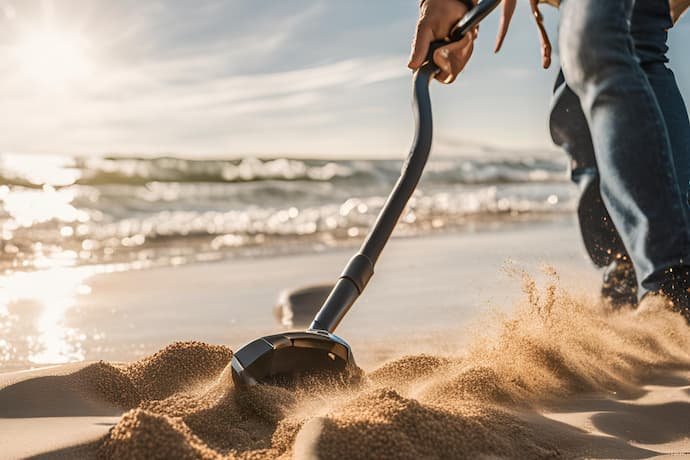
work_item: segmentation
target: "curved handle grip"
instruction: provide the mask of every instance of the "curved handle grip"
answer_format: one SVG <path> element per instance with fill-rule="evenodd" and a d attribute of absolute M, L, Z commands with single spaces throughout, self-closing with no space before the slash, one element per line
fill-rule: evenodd
<path fill-rule="evenodd" d="M 430 59 L 414 74 L 413 85 L 413 103 L 416 120 L 416 129 L 414 142 L 411 151 L 402 167 L 401 175 L 378 216 L 374 225 L 359 251 L 349 262 L 335 286 L 310 326 L 309 330 L 333 332 L 362 292 L 373 274 L 375 265 L 416 187 L 421 177 L 431 150 L 433 125 L 429 85 L 432 77 L 439 70 Z M 460 40 L 465 33 L 475 26 L 497 6 L 501 0 L 482 0 L 456 25 L 450 35 L 450 40 Z M 435 42 L 437 47 L 448 43 L 448 41 Z"/>
<path fill-rule="evenodd" d="M 432 67 L 432 72 L 438 72 L 438 68 L 433 62 L 433 54 L 437 49 L 450 43 L 460 41 L 465 35 L 468 32 L 476 26 L 501 3 L 502 0 L 480 0 L 478 4 L 464 15 L 452 29 L 446 40 L 439 40 L 431 43 L 425 64 Z"/>

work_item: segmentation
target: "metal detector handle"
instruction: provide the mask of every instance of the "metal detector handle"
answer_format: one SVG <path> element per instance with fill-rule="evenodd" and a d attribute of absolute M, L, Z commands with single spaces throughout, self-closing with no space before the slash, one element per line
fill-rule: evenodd
<path fill-rule="evenodd" d="M 374 225 L 359 251 L 349 262 L 330 294 L 310 326 L 310 330 L 333 332 L 367 285 L 374 272 L 374 267 L 419 181 L 424 170 L 432 146 L 433 125 L 429 85 L 432 78 L 439 70 L 431 58 L 435 50 L 451 41 L 458 41 L 492 11 L 502 0 L 482 0 L 464 16 L 452 30 L 448 40 L 431 43 L 428 58 L 424 65 L 413 74 L 413 105 L 416 118 L 416 134 L 411 151 L 402 167 L 401 175 L 379 214 Z"/>

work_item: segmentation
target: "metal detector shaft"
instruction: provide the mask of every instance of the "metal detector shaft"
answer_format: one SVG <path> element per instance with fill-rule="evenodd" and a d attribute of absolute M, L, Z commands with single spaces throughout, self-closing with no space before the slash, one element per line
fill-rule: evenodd
<path fill-rule="evenodd" d="M 413 75 L 413 105 L 416 121 L 416 132 L 412 148 L 404 164 L 399 178 L 378 216 L 374 225 L 359 251 L 348 263 L 336 284 L 310 326 L 310 330 L 334 332 L 340 322 L 363 291 L 374 272 L 374 266 L 391 235 L 410 198 L 414 192 L 426 165 L 432 145 L 433 125 L 429 85 L 432 78 L 439 70 L 433 61 L 433 51 L 448 43 L 460 40 L 498 5 L 501 0 L 482 0 L 458 22 L 449 35 L 448 41 L 432 42 L 426 63 Z"/>

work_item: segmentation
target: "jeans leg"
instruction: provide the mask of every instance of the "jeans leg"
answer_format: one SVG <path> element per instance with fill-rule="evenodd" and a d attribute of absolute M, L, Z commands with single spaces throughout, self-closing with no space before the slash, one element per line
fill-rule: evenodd
<path fill-rule="evenodd" d="M 565 80 L 579 98 L 590 129 L 600 176 L 601 196 L 634 264 L 641 287 L 640 293 L 659 290 L 670 268 L 688 265 L 690 250 L 690 238 L 685 197 L 678 184 L 670 138 L 659 103 L 635 53 L 630 25 L 634 0 L 564 0 L 562 4 L 559 46 Z"/>
<path fill-rule="evenodd" d="M 635 6 L 631 22 L 631 30 L 636 52 L 641 66 L 647 77 L 654 92 L 662 112 L 667 128 L 671 144 L 676 175 L 681 192 L 685 194 L 688 202 L 688 190 L 690 186 L 690 123 L 686 106 L 677 84 L 676 79 L 671 69 L 667 67 L 668 59 L 666 55 L 667 51 L 668 30 L 674 26 L 671 19 L 669 3 L 665 0 L 637 0 Z M 690 207 L 685 207 L 687 213 Z"/>
<path fill-rule="evenodd" d="M 690 188 L 690 123 L 686 106 L 679 89 L 673 72 L 664 65 L 654 64 L 647 67 L 646 73 L 653 88 L 662 110 L 668 128 L 673 154 L 673 158 L 679 187 L 687 203 L 690 199 L 688 192 Z M 690 210 L 686 206 L 686 213 Z"/>
<path fill-rule="evenodd" d="M 616 260 L 627 258 L 627 251 L 612 221 L 601 197 L 599 174 L 590 131 L 578 97 L 567 85 L 561 71 L 555 85 L 549 123 L 552 141 L 571 157 L 571 179 L 578 187 L 580 191 L 577 213 L 582 239 L 586 250 L 593 263 L 599 267 L 607 267 Z M 633 285 L 638 284 L 633 279 Z"/>

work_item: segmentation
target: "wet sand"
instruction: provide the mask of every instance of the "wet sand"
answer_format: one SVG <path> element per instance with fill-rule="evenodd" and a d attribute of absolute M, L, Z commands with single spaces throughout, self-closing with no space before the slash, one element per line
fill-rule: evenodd
<path fill-rule="evenodd" d="M 531 229 L 469 235 L 449 235 L 395 240 L 381 261 L 375 281 L 338 332 L 349 340 L 368 378 L 360 387 L 334 389 L 313 386 L 294 393 L 268 387 L 244 392 L 234 388 L 226 367 L 234 348 L 256 335 L 277 330 L 269 311 L 277 293 L 285 287 L 326 280 L 338 272 L 351 251 L 98 275 L 87 279 L 91 294 L 78 298 L 80 318 L 69 326 L 88 330 L 89 324 L 107 324 L 101 352 L 89 351 L 87 358 L 126 361 L 178 340 L 196 339 L 225 346 L 188 342 L 174 344 L 151 356 L 129 364 L 85 363 L 0 375 L 0 443 L 7 458 L 49 453 L 49 457 L 162 458 L 373 458 L 383 456 L 406 458 L 475 458 L 480 455 L 521 458 L 644 458 L 666 454 L 690 454 L 690 352 L 690 330 L 678 316 L 655 310 L 642 317 L 608 311 L 596 301 L 596 273 L 585 263 L 573 227 L 545 226 Z M 558 268 L 542 267 L 546 261 Z M 506 257 L 517 261 L 506 266 Z"/>
<path fill-rule="evenodd" d="M 14 296 L 6 318 L 0 313 L 0 333 L 11 340 L 14 352 L 2 360 L 3 345 L 0 340 L 0 373 L 69 360 L 131 361 L 155 352 L 173 341 L 197 340 L 209 343 L 223 343 L 234 349 L 256 337 L 274 332 L 280 327 L 273 319 L 272 309 L 280 292 L 285 289 L 335 280 L 356 248 L 313 253 L 233 260 L 204 264 L 104 273 L 89 267 L 56 269 L 34 274 L 22 274 L 15 279 L 0 283 L 0 302 L 4 291 Z M 463 331 L 490 309 L 509 310 L 520 296 L 519 284 L 504 273 L 506 262 L 511 260 L 538 276 L 540 266 L 547 262 L 556 266 L 562 275 L 563 282 L 579 289 L 597 288 L 598 276 L 585 258 L 574 224 L 535 225 L 480 233 L 442 234 L 415 238 L 397 238 L 391 241 L 381 257 L 374 277 L 365 292 L 339 328 L 339 332 L 358 350 L 357 357 L 365 364 L 375 364 L 398 353 L 413 352 L 443 332 Z M 465 342 L 464 334 L 444 334 L 457 336 L 453 342 Z M 396 346 L 387 351 L 388 344 L 394 341 Z M 20 337 L 34 337 L 30 343 Z"/>

